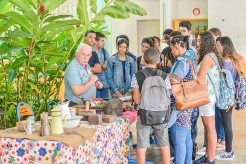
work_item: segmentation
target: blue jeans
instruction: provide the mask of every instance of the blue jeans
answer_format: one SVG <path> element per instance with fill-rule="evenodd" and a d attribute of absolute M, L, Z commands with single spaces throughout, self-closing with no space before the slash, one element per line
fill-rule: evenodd
<path fill-rule="evenodd" d="M 178 124 L 173 124 L 170 129 L 171 134 L 171 138 L 174 145 L 174 163 L 177 164 L 192 164 L 192 157 L 193 143 L 191 137 L 191 129 L 182 126 L 176 125 Z"/>
<path fill-rule="evenodd" d="M 217 106 L 215 109 L 215 122 L 217 137 L 217 139 L 219 139 L 223 141 L 225 141 L 225 136 L 224 127 L 223 127 L 221 115 L 220 110 Z"/>
<path fill-rule="evenodd" d="M 97 89 L 96 94 L 96 98 L 109 98 L 109 93 L 108 88 L 103 88 L 101 89 Z"/>

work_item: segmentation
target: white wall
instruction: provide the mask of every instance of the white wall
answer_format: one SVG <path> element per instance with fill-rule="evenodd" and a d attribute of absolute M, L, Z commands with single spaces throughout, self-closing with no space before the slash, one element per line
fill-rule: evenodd
<path fill-rule="evenodd" d="M 222 35 L 224 35 L 229 36 L 232 40 L 236 49 L 238 52 L 246 57 L 246 45 L 245 47 L 246 41 L 246 11 L 245 7 L 246 5 L 246 1 L 244 0 L 223 0 L 223 4 L 221 0 L 208 0 L 208 22 L 209 28 L 213 27 L 217 27 L 218 28 L 222 31 Z"/>
<path fill-rule="evenodd" d="M 128 20 L 111 19 L 111 34 L 108 38 L 111 43 L 112 49 L 112 53 L 115 53 L 116 51 L 116 45 L 115 40 L 118 35 L 123 34 L 127 35 L 129 37 L 130 43 L 130 52 L 137 55 L 138 47 L 140 43 L 138 43 L 138 38 L 137 33 L 138 35 L 137 28 L 137 20 L 159 20 L 160 18 L 160 1 L 158 0 L 134 0 L 133 2 L 137 4 L 143 8 L 147 13 L 147 15 L 145 16 L 139 16 L 131 15 L 131 16 Z M 146 37 L 149 35 L 145 34 L 147 35 L 142 37 Z"/>
<path fill-rule="evenodd" d="M 206 0 L 176 0 L 176 8 L 174 9 L 176 12 L 176 18 L 207 18 L 208 16 L 208 1 Z M 193 14 L 193 10 L 194 8 L 198 8 L 200 9 L 200 13 L 199 15 L 195 15 Z"/>

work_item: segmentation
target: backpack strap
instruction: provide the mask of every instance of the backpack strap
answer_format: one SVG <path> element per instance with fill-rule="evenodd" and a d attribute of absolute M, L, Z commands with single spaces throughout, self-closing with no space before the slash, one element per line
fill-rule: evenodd
<path fill-rule="evenodd" d="M 218 67 L 221 72 L 221 67 L 220 66 L 217 58 L 212 54 L 208 54 L 214 61 L 215 63 Z"/>
<path fill-rule="evenodd" d="M 144 81 L 147 77 L 152 76 L 154 75 L 151 73 L 156 72 L 155 76 L 156 75 L 157 75 L 163 78 L 162 79 L 164 80 L 164 82 L 167 76 L 167 74 L 160 70 L 156 70 L 150 73 L 147 69 L 142 69 L 144 70 L 139 71 L 135 74 L 137 81 L 137 82 L 139 86 L 140 91 L 141 93 L 141 89 Z"/>

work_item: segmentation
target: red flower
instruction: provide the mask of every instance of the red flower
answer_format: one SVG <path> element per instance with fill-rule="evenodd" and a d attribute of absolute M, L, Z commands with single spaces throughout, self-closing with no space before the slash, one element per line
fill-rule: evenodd
<path fill-rule="evenodd" d="M 39 9 L 39 11 L 40 13 L 44 11 L 45 10 L 45 6 L 42 4 Z"/>

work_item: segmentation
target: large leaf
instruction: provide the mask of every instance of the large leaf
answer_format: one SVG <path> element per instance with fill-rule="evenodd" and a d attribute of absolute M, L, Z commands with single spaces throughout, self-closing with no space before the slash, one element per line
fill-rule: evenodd
<path fill-rule="evenodd" d="M 67 32 L 71 39 L 72 39 L 73 43 L 75 43 L 76 42 L 78 38 L 78 33 L 77 35 L 76 29 L 72 29 L 74 30 L 71 30 Z"/>
<path fill-rule="evenodd" d="M 42 27 L 41 32 L 42 33 L 46 33 L 47 31 L 51 31 L 56 29 L 58 28 L 62 29 L 63 27 L 64 29 L 68 27 L 68 26 L 75 25 L 81 23 L 77 20 L 73 19 L 72 20 L 56 21 L 50 23 Z"/>
<path fill-rule="evenodd" d="M 26 19 L 26 18 L 19 14 L 15 12 L 11 11 L 4 14 L 4 15 L 10 18 L 10 22 L 11 20 L 12 22 L 21 26 L 27 30 L 28 32 L 33 33 L 33 29 L 32 27 Z"/>
<path fill-rule="evenodd" d="M 50 13 L 52 11 L 61 5 L 68 0 L 48 0 L 44 2 L 44 5 L 47 10 L 49 10 Z"/>
<path fill-rule="evenodd" d="M 33 88 L 38 94 L 40 92 L 37 86 L 38 85 L 33 84 L 35 83 L 27 82 L 28 85 L 31 86 L 32 90 Z"/>
<path fill-rule="evenodd" d="M 24 17 L 25 15 L 26 21 L 27 19 L 29 23 L 30 21 L 30 23 L 36 30 L 38 28 L 40 21 L 39 23 L 39 18 L 36 13 L 32 10 L 29 10 L 24 12 Z"/>
<path fill-rule="evenodd" d="M 13 69 L 17 69 L 24 66 L 28 58 L 28 56 L 22 56 L 17 59 L 12 63 L 12 67 Z"/>
<path fill-rule="evenodd" d="M 9 37 L 14 38 L 22 38 L 27 37 L 25 38 L 30 38 L 33 36 L 31 34 L 23 31 L 20 31 L 20 29 L 15 29 L 15 30 L 10 32 Z"/>
<path fill-rule="evenodd" d="M 90 0 L 90 9 L 92 13 L 96 14 L 97 12 L 97 0 Z"/>
<path fill-rule="evenodd" d="M 102 12 L 104 14 L 109 16 L 113 18 L 124 19 L 130 18 L 129 17 L 129 16 L 128 12 L 125 11 L 120 8 L 119 8 L 115 6 L 107 6 L 107 8 L 106 6 Z"/>
<path fill-rule="evenodd" d="M 96 24 L 100 24 L 105 22 L 104 14 L 102 13 L 97 14 L 95 17 L 94 17 L 92 21 Z"/>
<path fill-rule="evenodd" d="M 71 15 L 60 15 L 56 16 L 51 16 L 44 20 L 46 21 L 43 22 L 47 23 L 45 22 L 51 22 L 55 21 L 59 19 L 69 18 L 70 17 L 74 17 Z"/>
<path fill-rule="evenodd" d="M 8 78 L 8 83 L 12 83 L 14 79 L 16 74 L 16 70 L 12 70 L 14 69 L 10 70 Z"/>
<path fill-rule="evenodd" d="M 20 7 L 23 11 L 27 11 L 30 10 L 31 6 L 26 0 L 9 0 L 10 2 L 16 6 Z"/>
<path fill-rule="evenodd" d="M 143 16 L 147 14 L 146 11 L 141 8 L 141 7 L 134 3 L 127 1 L 122 2 L 120 1 L 115 1 L 114 4 L 118 7 L 125 11 L 127 11 L 132 14 L 137 15 Z"/>
<path fill-rule="evenodd" d="M 78 0 L 77 8 L 77 12 L 78 18 L 82 25 L 84 25 L 88 24 L 89 20 L 89 18 L 88 13 L 86 0 Z"/>
<path fill-rule="evenodd" d="M 37 11 L 38 7 L 38 1 L 36 0 L 28 0 L 28 1 Z"/>
<path fill-rule="evenodd" d="M 5 26 L 0 27 L 0 35 L 8 30 L 9 27 L 7 23 Z"/>
<path fill-rule="evenodd" d="M 0 9 L 1 7 L 0 14 L 1 14 L 5 13 L 11 9 L 14 5 L 10 3 L 9 4 L 9 0 L 1 0 L 0 3 Z"/>
<path fill-rule="evenodd" d="M 70 26 L 72 25 L 68 25 L 64 27 L 55 28 L 57 29 L 48 32 L 43 35 L 42 38 L 49 37 L 51 37 L 57 34 L 67 31 L 69 31 L 75 28 L 76 27 Z"/>

